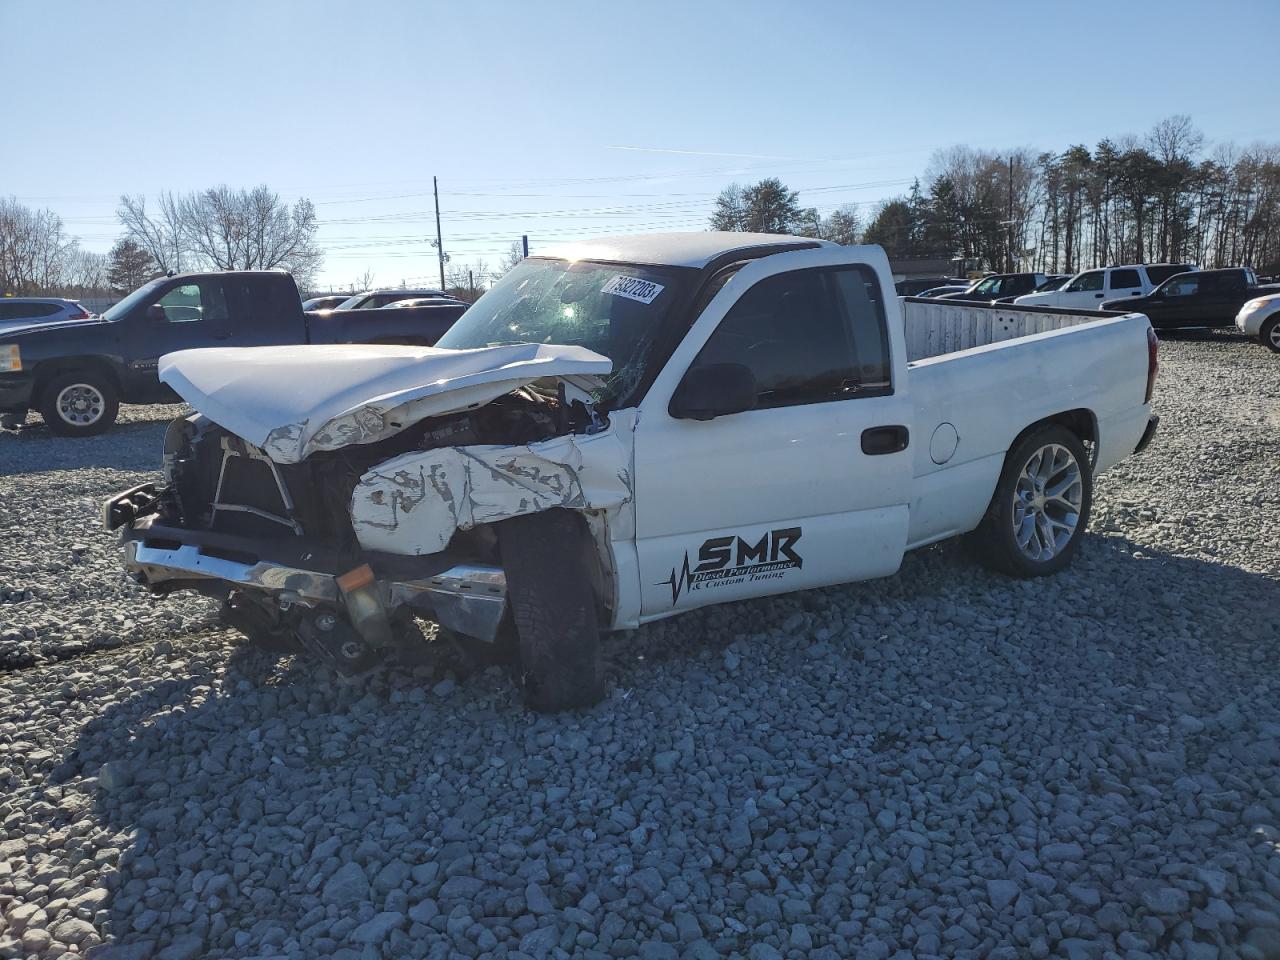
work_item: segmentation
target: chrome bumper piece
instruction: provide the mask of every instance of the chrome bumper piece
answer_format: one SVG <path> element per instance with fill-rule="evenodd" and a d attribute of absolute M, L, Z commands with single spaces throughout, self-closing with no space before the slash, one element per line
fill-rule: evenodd
<path fill-rule="evenodd" d="M 134 539 L 124 542 L 126 569 L 147 585 L 157 586 L 176 581 L 209 580 L 225 582 L 240 588 L 265 591 L 282 599 L 307 605 L 343 602 L 336 575 L 261 561 L 246 563 L 207 554 L 197 546 L 184 544 L 173 548 L 152 547 Z M 458 565 L 437 575 L 420 580 L 377 582 L 384 607 L 390 610 L 405 605 L 429 608 L 439 626 L 488 642 L 495 639 L 506 608 L 505 576 L 501 568 L 476 565 Z"/>

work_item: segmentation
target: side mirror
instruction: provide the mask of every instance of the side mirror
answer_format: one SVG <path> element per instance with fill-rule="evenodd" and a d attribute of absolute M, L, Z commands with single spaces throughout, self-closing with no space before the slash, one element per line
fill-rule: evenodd
<path fill-rule="evenodd" d="M 704 421 L 753 409 L 757 403 L 758 387 L 754 376 L 745 365 L 734 363 L 713 363 L 690 368 L 677 388 L 669 405 L 669 413 L 674 418 Z"/>
<path fill-rule="evenodd" d="M 151 304 L 145 309 L 144 318 L 149 322 L 154 322 L 163 323 L 169 320 L 162 306 L 158 304 Z"/>

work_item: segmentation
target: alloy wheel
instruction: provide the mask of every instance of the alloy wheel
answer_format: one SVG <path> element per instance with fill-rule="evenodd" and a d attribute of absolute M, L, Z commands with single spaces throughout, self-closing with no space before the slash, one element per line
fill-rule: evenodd
<path fill-rule="evenodd" d="M 1019 549 L 1028 559 L 1037 562 L 1048 561 L 1065 549 L 1074 536 L 1080 519 L 1084 490 L 1081 468 L 1074 455 L 1067 447 L 1055 443 L 1045 445 L 1031 455 L 1019 475 L 1014 492 L 1012 515 L 1013 534 Z"/>

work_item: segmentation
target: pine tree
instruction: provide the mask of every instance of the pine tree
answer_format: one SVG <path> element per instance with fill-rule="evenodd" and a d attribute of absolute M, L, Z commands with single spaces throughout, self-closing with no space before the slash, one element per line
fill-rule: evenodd
<path fill-rule="evenodd" d="M 114 245 L 109 253 L 108 274 L 108 282 L 113 290 L 120 293 L 127 293 L 139 287 L 160 274 L 157 264 L 151 255 L 132 239 L 123 238 Z"/>

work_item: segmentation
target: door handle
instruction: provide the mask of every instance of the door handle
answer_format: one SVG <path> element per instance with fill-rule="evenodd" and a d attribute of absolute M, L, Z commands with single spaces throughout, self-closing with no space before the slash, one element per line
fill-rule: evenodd
<path fill-rule="evenodd" d="M 909 432 L 907 427 L 902 425 L 891 425 L 865 429 L 861 435 L 861 448 L 863 453 L 867 455 L 880 455 L 901 452 L 907 448 L 909 441 Z"/>

